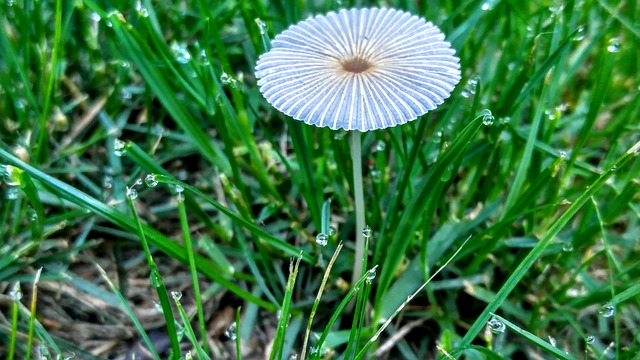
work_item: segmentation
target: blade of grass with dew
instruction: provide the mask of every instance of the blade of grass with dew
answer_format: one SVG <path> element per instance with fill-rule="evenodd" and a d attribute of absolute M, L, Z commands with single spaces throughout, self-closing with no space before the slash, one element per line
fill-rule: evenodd
<path fill-rule="evenodd" d="M 195 301 L 197 310 L 198 321 L 200 329 L 199 330 L 203 337 L 202 346 L 205 353 L 209 352 L 205 335 L 206 333 L 206 328 L 204 314 L 202 306 L 202 301 L 199 284 L 197 269 L 195 262 L 194 253 L 185 207 L 183 193 L 178 193 L 178 208 L 180 221 L 188 260 Z M 185 326 L 190 327 L 188 322 L 185 322 Z M 200 353 L 197 357 L 201 358 Z M 176 299 L 176 303 L 179 304 L 179 303 Z"/>
<path fill-rule="evenodd" d="M 271 360 L 282 358 L 284 357 L 283 351 L 287 326 L 289 325 L 290 317 L 291 303 L 296 279 L 298 274 L 300 261 L 302 260 L 302 251 L 295 261 L 292 258 L 289 268 L 289 276 L 286 287 L 283 302 L 279 314 L 279 318 L 273 342 L 273 349 L 269 358 Z"/>
<path fill-rule="evenodd" d="M 549 343 L 541 339 L 535 335 L 521 328 L 500 316 L 495 314 L 490 314 L 494 317 L 507 326 L 510 330 L 526 339 L 540 349 L 554 356 L 558 359 L 562 359 L 569 360 L 574 359 L 574 357 L 555 347 Z"/>
<path fill-rule="evenodd" d="M 42 172 L 28 165 L 7 152 L 0 148 L 0 158 L 7 162 L 24 170 L 34 179 L 46 185 L 47 191 L 92 212 L 129 232 L 136 231 L 137 225 L 132 219 L 121 212 L 93 198 L 71 186 Z M 216 272 L 210 262 L 199 255 L 195 257 L 198 270 L 240 297 L 267 309 L 275 311 L 276 307 L 272 304 L 256 297 Z M 183 248 L 176 244 L 156 230 L 142 223 L 142 228 L 150 243 L 161 251 L 175 259 L 184 263 L 188 262 Z M 272 239 L 280 240 L 266 233 L 254 225 L 243 220 L 248 227 L 259 234 L 266 234 Z M 195 192 L 206 200 L 210 200 L 205 195 L 194 188 L 183 183 L 166 181 L 166 182 L 184 186 Z M 311 263 L 315 262 L 313 257 L 303 255 L 303 259 Z"/>
<path fill-rule="evenodd" d="M 150 352 L 154 359 L 159 360 L 160 358 L 150 338 L 131 307 L 130 306 L 127 300 L 118 289 L 108 276 L 104 269 L 100 265 L 96 264 L 96 267 L 100 273 L 102 277 L 107 283 L 120 302 L 120 306 L 125 310 L 125 312 L 129 317 L 138 331 L 143 340 L 147 347 L 147 350 Z"/>
<path fill-rule="evenodd" d="M 335 309 L 331 317 L 328 321 L 321 335 L 315 345 L 316 352 L 310 354 L 309 360 L 318 360 L 323 355 L 322 352 L 324 343 L 336 322 L 352 300 L 357 294 L 372 272 L 374 275 L 378 266 L 376 265 L 365 273 L 355 284 L 353 284 L 349 291 Z"/>
<path fill-rule="evenodd" d="M 199 343 L 195 333 L 191 325 L 191 320 L 186 313 L 180 301 L 182 295 L 179 291 L 175 291 L 171 293 L 171 294 L 183 324 L 186 334 L 192 345 L 195 349 L 198 359 L 209 360 L 211 359 L 206 352 Z M 203 343 L 207 340 L 203 338 Z"/>
<path fill-rule="evenodd" d="M 165 324 L 171 347 L 174 358 L 182 355 L 174 319 L 173 312 L 166 288 L 164 282 L 155 262 L 152 257 L 147 240 L 134 203 L 134 198 L 131 196 L 130 189 L 127 189 L 126 200 L 137 228 L 137 234 L 140 239 L 150 271 L 150 281 L 158 296 L 163 311 L 162 312 L 165 320 Z"/>
<path fill-rule="evenodd" d="M 301 353 L 300 358 L 302 360 L 306 359 L 305 354 L 306 356 L 307 346 L 308 342 L 311 331 L 311 327 L 319 305 L 325 287 L 329 278 L 330 273 L 337 258 L 341 251 L 343 246 L 342 242 L 340 242 L 337 247 L 334 253 L 325 270 L 322 281 L 318 290 L 318 292 L 311 309 L 306 329 Z"/>
<path fill-rule="evenodd" d="M 398 315 L 414 297 L 421 293 L 422 291 L 431 281 L 436 276 L 445 268 L 449 265 L 449 264 L 460 252 L 464 247 L 471 237 L 468 237 L 460 246 L 444 264 L 437 270 L 434 273 L 431 277 L 424 282 L 422 286 L 417 289 L 414 293 L 407 297 L 406 301 L 399 306 L 395 311 L 382 325 L 373 336 L 357 354 L 354 359 L 356 360 L 361 359 L 366 356 L 368 350 L 378 339 L 381 334 L 389 325 L 393 319 L 397 317 Z"/>
<path fill-rule="evenodd" d="M 395 230 L 393 238 L 388 246 L 389 251 L 385 253 L 385 257 L 382 262 L 379 284 L 376 294 L 374 306 L 375 322 L 379 321 L 380 311 L 385 296 L 394 276 L 398 265 L 404 256 L 405 251 L 409 244 L 413 239 L 413 230 L 417 227 L 419 219 L 427 204 L 424 200 L 434 186 L 435 181 L 440 181 L 440 176 L 449 165 L 462 155 L 469 142 L 475 135 L 482 125 L 482 121 L 484 114 L 482 114 L 469 123 L 461 134 L 457 136 L 445 153 L 440 157 L 429 171 L 420 182 L 418 189 L 416 194 L 406 208 Z"/>
<path fill-rule="evenodd" d="M 464 347 L 469 345 L 477 335 L 489 319 L 490 313 L 495 312 L 513 289 L 525 275 L 527 271 L 539 257 L 552 240 L 564 227 L 582 207 L 593 194 L 602 187 L 606 181 L 614 172 L 610 168 L 594 181 L 558 219 L 517 267 L 500 289 L 493 300 L 476 320 L 458 345 L 460 347 Z M 615 164 L 616 168 L 621 168 L 640 152 L 640 141 L 620 156 Z"/>
<path fill-rule="evenodd" d="M 605 251 L 609 275 L 609 288 L 612 298 L 616 298 L 614 268 L 619 271 L 619 266 L 618 266 L 611 248 L 605 228 L 601 213 L 597 202 L 592 195 L 591 201 L 595 210 Z M 620 331 L 619 316 L 614 313 L 614 328 L 615 350 L 616 355 L 620 353 L 620 342 L 621 344 Z M 607 306 L 614 306 L 615 310 L 615 305 L 608 304 Z M 638 292 L 640 292 L 640 288 L 639 286 Z M 635 294 L 632 296 L 636 296 L 639 294 Z"/>

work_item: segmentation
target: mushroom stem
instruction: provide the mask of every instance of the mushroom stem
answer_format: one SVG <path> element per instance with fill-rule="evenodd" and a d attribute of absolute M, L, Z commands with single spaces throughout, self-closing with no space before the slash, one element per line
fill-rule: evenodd
<path fill-rule="evenodd" d="M 356 237 L 355 250 L 355 257 L 352 281 L 353 285 L 360 279 L 363 270 L 363 266 L 366 262 L 365 241 L 362 231 L 365 226 L 365 217 L 362 172 L 361 141 L 361 133 L 358 131 L 351 131 L 351 153 L 353 168 L 353 180 L 356 217 L 355 233 Z"/>

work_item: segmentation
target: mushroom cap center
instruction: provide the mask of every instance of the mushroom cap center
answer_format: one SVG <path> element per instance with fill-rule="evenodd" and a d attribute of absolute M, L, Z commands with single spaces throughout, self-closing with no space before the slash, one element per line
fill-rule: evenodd
<path fill-rule="evenodd" d="M 372 63 L 362 58 L 358 57 L 355 57 L 341 62 L 341 67 L 343 71 L 355 74 L 361 73 L 366 71 L 373 67 Z"/>

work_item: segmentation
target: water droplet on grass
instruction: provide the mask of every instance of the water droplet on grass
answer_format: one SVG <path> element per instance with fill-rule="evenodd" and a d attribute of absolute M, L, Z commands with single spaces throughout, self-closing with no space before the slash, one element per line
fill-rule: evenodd
<path fill-rule="evenodd" d="M 383 140 L 379 140 L 381 141 L 378 141 L 376 147 L 376 151 L 384 151 L 386 148 L 386 144 Z"/>
<path fill-rule="evenodd" d="M 145 184 L 149 187 L 155 187 L 158 185 L 158 181 L 156 179 L 155 175 L 152 174 L 148 174 L 145 178 Z"/>
<path fill-rule="evenodd" d="M 9 292 L 9 296 L 11 300 L 15 302 L 19 302 L 22 298 L 23 294 L 21 290 L 20 285 L 17 281 Z"/>
<path fill-rule="evenodd" d="M 504 333 L 506 329 L 506 327 L 504 323 L 499 320 L 495 318 L 492 318 L 487 324 L 490 330 L 493 334 L 497 334 Z"/>
<path fill-rule="evenodd" d="M 187 48 L 186 44 L 182 44 L 176 43 L 175 42 L 171 45 L 171 49 L 177 62 L 181 64 L 186 64 L 190 62 L 192 58 L 191 54 L 190 53 Z"/>
<path fill-rule="evenodd" d="M 117 138 L 114 141 L 114 154 L 119 157 L 123 156 L 127 151 L 127 144 L 123 141 Z"/>
<path fill-rule="evenodd" d="M 326 246 L 328 243 L 328 235 L 324 233 L 319 233 L 316 237 L 316 243 L 321 246 Z"/>
<path fill-rule="evenodd" d="M 581 41 L 584 39 L 585 35 L 584 36 L 585 28 L 584 26 L 579 26 L 576 33 L 573 38 L 574 41 Z"/>
<path fill-rule="evenodd" d="M 102 187 L 105 189 L 111 189 L 113 186 L 113 177 L 109 175 L 105 175 L 102 182 Z"/>
<path fill-rule="evenodd" d="M 163 310 L 161 303 L 157 302 L 154 301 L 154 305 L 157 311 L 161 314 L 165 313 L 164 312 L 164 308 Z"/>
<path fill-rule="evenodd" d="M 370 238 L 372 235 L 372 230 L 367 224 L 362 231 L 362 235 L 366 238 Z"/>
<path fill-rule="evenodd" d="M 14 200 L 18 198 L 19 192 L 18 188 L 13 187 L 6 190 L 5 197 L 5 199 L 10 200 Z"/>
<path fill-rule="evenodd" d="M 336 233 L 336 228 L 332 226 L 330 226 L 328 231 L 328 235 L 331 237 L 335 235 Z"/>
<path fill-rule="evenodd" d="M 613 305 L 609 304 L 605 304 L 599 309 L 598 313 L 602 316 L 606 318 L 613 316 L 615 313 L 615 308 Z"/>
<path fill-rule="evenodd" d="M 620 48 L 620 43 L 618 39 L 616 38 L 612 38 L 609 42 L 607 49 L 610 53 L 615 53 L 619 52 Z"/>
<path fill-rule="evenodd" d="M 261 35 L 262 35 L 266 34 L 268 30 L 267 26 L 265 22 L 259 18 L 256 18 L 255 21 L 259 29 Z"/>
<path fill-rule="evenodd" d="M 126 194 L 126 196 L 132 200 L 134 200 L 138 198 L 138 193 L 132 186 L 131 188 L 127 187 Z"/>
<path fill-rule="evenodd" d="M 587 335 L 585 339 L 585 342 L 588 344 L 592 344 L 594 343 L 596 338 L 594 337 L 596 336 L 591 335 Z"/>
<path fill-rule="evenodd" d="M 235 341 L 237 337 L 236 329 L 236 325 L 235 323 L 231 323 L 227 328 L 224 334 L 229 340 L 234 341 Z"/>
<path fill-rule="evenodd" d="M 484 115 L 483 118 L 483 124 L 487 126 L 489 126 L 493 125 L 494 121 L 494 117 L 488 109 L 488 114 Z"/>
<path fill-rule="evenodd" d="M 21 170 L 11 165 L 5 165 L 0 168 L 0 172 L 5 183 L 9 186 L 13 187 L 20 186 L 21 182 L 20 181 L 21 174 Z"/>
<path fill-rule="evenodd" d="M 481 8 L 483 11 L 487 11 L 491 9 L 491 3 L 487 2 L 482 4 Z"/>
<path fill-rule="evenodd" d="M 99 22 L 101 19 L 100 15 L 94 12 L 93 12 L 89 14 L 89 19 L 94 22 Z"/>
<path fill-rule="evenodd" d="M 201 50 L 199 56 L 199 60 L 201 65 L 206 66 L 210 64 L 209 60 L 207 57 L 205 49 Z"/>
<path fill-rule="evenodd" d="M 156 272 L 152 271 L 150 277 L 150 284 L 154 287 L 156 288 L 161 286 L 162 282 L 160 277 Z"/>
<path fill-rule="evenodd" d="M 367 272 L 366 281 L 366 282 L 370 284 L 376 277 L 376 270 L 374 267 L 373 269 L 371 269 Z"/>
<path fill-rule="evenodd" d="M 149 12 L 147 8 L 145 7 L 138 1 L 136 4 L 136 9 L 140 17 L 147 17 L 149 16 Z"/>
<path fill-rule="evenodd" d="M 182 294 L 181 291 L 172 291 L 171 294 L 172 298 L 173 296 L 174 301 L 178 301 L 182 298 Z"/>
<path fill-rule="evenodd" d="M 570 243 L 564 243 L 562 249 L 565 252 L 572 252 L 573 250 L 574 249 L 572 244 Z"/>
<path fill-rule="evenodd" d="M 381 180 L 381 171 L 375 169 L 371 169 L 370 171 L 370 175 L 373 182 L 375 183 L 379 183 Z"/>

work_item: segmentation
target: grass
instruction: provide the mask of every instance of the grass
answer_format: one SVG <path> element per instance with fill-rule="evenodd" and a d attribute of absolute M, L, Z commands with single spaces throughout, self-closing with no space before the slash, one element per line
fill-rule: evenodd
<path fill-rule="evenodd" d="M 441 2 L 390 1 L 391 5 L 429 19 L 441 28 L 460 56 L 463 80 L 442 107 L 404 126 L 361 134 L 365 223 L 371 228 L 364 274 L 351 287 L 356 235 L 362 231 L 356 223 L 348 133 L 310 127 L 281 115 L 262 98 L 252 72 L 257 59 L 276 34 L 309 15 L 352 6 L 385 5 L 358 1 L 324 1 L 114 2 L 4 2 L 0 7 L 0 189 L 0 356 L 10 358 L 75 356 L 82 359 L 135 358 L 287 359 L 296 354 L 306 359 L 381 357 L 411 359 L 438 358 L 594 358 L 635 359 L 640 351 L 637 324 L 640 319 L 640 241 L 640 111 L 638 3 L 631 1 L 593 0 L 557 2 L 477 1 Z M 315 243 L 319 233 L 328 235 L 326 247 Z"/>

